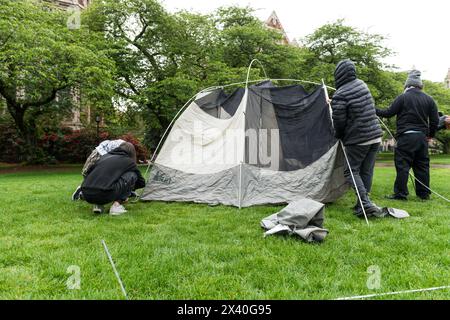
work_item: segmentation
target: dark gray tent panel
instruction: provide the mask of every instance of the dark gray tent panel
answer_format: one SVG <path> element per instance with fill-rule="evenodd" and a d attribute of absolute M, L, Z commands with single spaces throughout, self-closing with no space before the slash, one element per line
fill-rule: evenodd
<path fill-rule="evenodd" d="M 246 89 L 239 89 L 229 95 L 220 89 L 201 95 L 189 106 L 175 123 L 156 160 L 142 199 L 146 200 L 179 201 L 230 205 L 242 207 L 267 204 L 280 204 L 306 198 L 322 202 L 333 202 L 346 191 L 347 187 L 344 177 L 344 159 L 340 145 L 334 138 L 330 113 L 323 87 L 317 87 L 312 93 L 308 93 L 301 85 L 276 87 L 269 81 Z"/>

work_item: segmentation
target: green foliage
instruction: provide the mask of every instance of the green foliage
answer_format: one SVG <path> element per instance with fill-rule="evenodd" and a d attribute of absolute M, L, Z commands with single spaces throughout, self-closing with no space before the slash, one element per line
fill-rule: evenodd
<path fill-rule="evenodd" d="M 351 59 L 359 65 L 365 67 L 376 68 L 378 69 L 384 66 L 382 59 L 392 54 L 392 51 L 383 46 L 384 36 L 376 34 L 372 34 L 366 33 L 344 24 L 344 20 L 339 20 L 335 22 L 327 24 L 319 28 L 312 34 L 306 37 L 306 44 L 319 60 L 324 63 L 336 65 L 341 59 Z"/>
<path fill-rule="evenodd" d="M 334 83 L 334 72 L 336 64 L 343 59 L 351 59 L 357 66 L 358 76 L 368 84 L 371 90 L 375 100 L 378 105 L 384 105 L 389 104 L 398 93 L 399 85 L 393 72 L 384 71 L 388 67 L 382 60 L 392 54 L 392 51 L 384 46 L 385 37 L 377 34 L 370 34 L 344 24 L 344 20 L 338 20 L 338 21 L 324 25 L 305 38 L 305 44 L 313 54 L 308 58 L 308 63 L 311 67 L 310 74 L 325 79 L 326 82 L 330 84 Z"/>
<path fill-rule="evenodd" d="M 446 88 L 444 84 L 439 83 L 435 83 L 428 81 L 423 82 L 425 86 L 424 91 L 433 97 L 438 105 L 439 111 L 446 115 L 450 115 L 450 89 Z M 450 154 L 450 130 L 444 130 L 437 133 L 436 139 L 442 144 L 444 153 Z"/>
<path fill-rule="evenodd" d="M 38 0 L 0 1 L 0 95 L 5 103 L 19 131 L 28 144 L 35 145 L 38 136 L 55 129 L 74 107 L 72 89 L 77 91 L 82 104 L 91 106 L 92 114 L 101 114 L 106 124 L 116 131 L 134 131 L 141 135 L 145 128 L 146 143 L 153 149 L 173 117 L 192 95 L 206 87 L 245 81 L 250 61 L 257 59 L 262 62 L 268 77 L 301 79 L 320 82 L 323 78 L 328 85 L 333 85 L 335 65 L 342 59 L 351 58 L 357 65 L 359 77 L 368 83 L 378 107 L 386 107 L 402 92 L 406 74 L 394 72 L 382 61 L 393 52 L 384 46 L 385 36 L 364 32 L 347 25 L 341 20 L 324 25 L 305 38 L 303 48 L 282 44 L 282 36 L 278 31 L 267 28 L 254 14 L 253 8 L 245 7 L 224 7 L 211 14 L 206 15 L 183 11 L 174 13 L 168 12 L 158 0 L 95 0 L 83 14 L 81 28 L 70 30 L 66 25 L 68 14 Z M 444 88 L 429 83 L 430 89 L 444 111 L 448 109 L 448 95 Z M 250 80 L 264 79 L 265 75 L 260 64 L 255 64 L 250 74 Z M 388 124 L 394 130 L 392 119 Z"/>
<path fill-rule="evenodd" d="M 280 45 L 281 36 L 278 32 L 268 29 L 253 15 L 251 9 L 238 7 L 222 8 L 210 15 L 195 14 L 183 11 L 171 15 L 156 0 L 105 0 L 96 2 L 89 11 L 87 20 L 93 29 L 103 30 L 113 49 L 112 57 L 117 64 L 117 74 L 115 90 L 127 107 L 145 111 L 145 117 L 148 127 L 147 140 L 150 146 L 155 147 L 161 135 L 179 108 L 195 93 L 202 89 L 213 85 L 244 81 L 249 63 L 256 58 L 264 64 L 270 77 L 294 77 L 302 72 L 302 65 L 306 60 L 307 50 Z M 264 78 L 264 73 L 257 64 L 251 74 L 252 79 Z"/>
<path fill-rule="evenodd" d="M 71 90 L 78 90 L 83 99 L 99 105 L 110 105 L 110 99 L 112 92 L 112 75 L 114 71 L 114 64 L 103 51 L 104 45 L 98 45 L 105 41 L 100 33 L 91 32 L 82 24 L 79 29 L 68 29 L 67 24 L 69 14 L 63 11 L 55 9 L 40 1 L 26 0 L 12 1 L 0 0 L 0 94 L 6 101 L 8 110 L 15 122 L 18 130 L 30 148 L 30 156 L 35 152 L 37 133 L 36 127 L 41 118 L 50 116 L 48 111 L 54 110 L 51 114 L 63 113 L 73 106 L 72 96 L 67 93 Z"/>

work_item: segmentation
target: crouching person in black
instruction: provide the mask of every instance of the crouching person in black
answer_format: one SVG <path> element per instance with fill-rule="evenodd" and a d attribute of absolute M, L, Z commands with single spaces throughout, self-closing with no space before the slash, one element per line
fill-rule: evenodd
<path fill-rule="evenodd" d="M 110 209 L 110 215 L 120 215 L 126 212 L 123 203 L 126 202 L 132 192 L 145 186 L 145 181 L 136 164 L 136 152 L 134 146 L 130 143 L 125 142 L 116 149 L 105 155 L 90 169 L 81 187 L 84 199 L 89 203 L 94 204 L 94 213 L 101 213 L 105 210 L 103 206 L 109 203 L 113 203 Z"/>
<path fill-rule="evenodd" d="M 374 101 L 367 85 L 361 80 L 357 78 L 356 68 L 353 62 L 349 60 L 343 60 L 337 65 L 334 76 L 337 90 L 332 99 L 333 118 L 336 137 L 343 142 L 349 160 L 350 168 L 346 167 L 345 174 L 346 178 L 351 185 L 358 190 L 359 195 L 361 202 L 357 198 L 357 203 L 354 208 L 355 214 L 359 217 L 363 217 L 364 212 L 370 217 L 381 213 L 381 209 L 376 206 L 369 198 L 369 193 L 371 192 L 376 156 L 379 149 L 383 133 L 376 115 Z"/>
<path fill-rule="evenodd" d="M 434 138 L 438 128 L 439 121 L 439 117 L 436 104 L 434 100 L 423 92 L 423 84 L 420 71 L 412 70 L 409 75 L 405 85 L 405 92 L 396 99 L 389 109 L 383 110 L 377 109 L 377 116 L 389 118 L 397 115 L 397 145 L 395 151 L 395 165 L 397 174 L 394 189 L 394 194 L 387 198 L 395 200 L 406 200 L 409 193 L 407 185 L 409 176 L 410 169 L 412 168 L 415 176 L 418 181 L 415 182 L 416 194 L 420 199 L 427 200 L 430 198 L 430 163 L 428 145 L 430 139 Z"/>

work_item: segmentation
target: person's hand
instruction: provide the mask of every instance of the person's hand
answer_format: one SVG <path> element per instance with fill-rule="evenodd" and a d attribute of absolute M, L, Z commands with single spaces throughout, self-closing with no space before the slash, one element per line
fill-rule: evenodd
<path fill-rule="evenodd" d="M 433 143 L 433 138 L 431 137 L 427 137 L 427 140 L 429 144 Z"/>
<path fill-rule="evenodd" d="M 332 99 L 328 98 L 327 101 L 328 104 L 331 104 L 332 103 Z"/>

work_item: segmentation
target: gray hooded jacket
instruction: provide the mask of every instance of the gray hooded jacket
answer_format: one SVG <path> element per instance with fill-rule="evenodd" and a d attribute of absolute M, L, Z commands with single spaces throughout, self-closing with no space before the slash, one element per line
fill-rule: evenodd
<path fill-rule="evenodd" d="M 349 60 L 343 60 L 337 65 L 335 73 L 335 79 L 337 91 L 334 93 L 332 104 L 334 125 L 336 134 L 336 138 L 341 139 L 345 145 L 355 145 L 364 143 L 382 137 L 383 133 L 377 116 L 373 98 L 366 84 L 361 80 L 357 78 L 355 64 Z"/>

